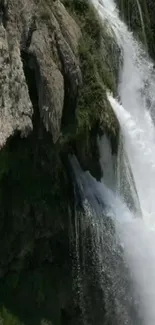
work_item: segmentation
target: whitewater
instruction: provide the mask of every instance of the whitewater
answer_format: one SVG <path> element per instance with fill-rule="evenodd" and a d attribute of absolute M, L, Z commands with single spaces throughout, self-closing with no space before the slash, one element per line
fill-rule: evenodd
<path fill-rule="evenodd" d="M 123 150 L 121 153 L 126 159 L 125 172 L 127 176 L 130 168 L 132 177 L 127 177 L 127 182 L 122 182 L 122 172 L 117 173 L 117 185 L 119 182 L 119 188 L 113 183 L 110 175 L 113 168 L 109 152 L 109 164 L 105 162 L 103 157 L 105 141 L 101 142 L 99 146 L 101 159 L 100 160 L 104 167 L 104 172 L 106 178 L 102 180 L 107 186 L 100 193 L 108 203 L 110 209 L 115 217 L 116 228 L 123 246 L 126 259 L 129 265 L 135 286 L 135 289 L 139 295 L 141 303 L 144 323 L 146 325 L 155 325 L 155 310 L 154 306 L 155 302 L 155 128 L 154 124 L 155 120 L 155 78 L 154 65 L 143 47 L 134 37 L 132 33 L 128 29 L 125 23 L 120 19 L 117 7 L 113 0 L 91 0 L 99 14 L 101 21 L 107 23 L 112 34 L 116 39 L 121 51 L 123 59 L 123 63 L 120 69 L 120 77 L 118 87 L 118 93 L 120 100 L 115 99 L 111 93 L 107 90 L 107 97 L 119 121 L 121 132 L 121 138 Z M 127 185 L 132 193 L 133 202 L 138 197 L 139 208 L 135 209 L 129 208 L 125 205 L 126 201 Z M 119 191 L 120 184 L 124 187 Z M 139 214 L 136 212 L 139 209 Z M 110 195 L 108 187 L 110 188 Z M 136 201 L 136 208 L 138 206 Z"/>

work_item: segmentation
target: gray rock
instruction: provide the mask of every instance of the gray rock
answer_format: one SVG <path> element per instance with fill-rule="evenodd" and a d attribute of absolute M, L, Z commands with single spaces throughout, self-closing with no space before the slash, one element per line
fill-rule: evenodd
<path fill-rule="evenodd" d="M 46 130 L 52 133 L 54 143 L 57 141 L 61 133 L 61 127 L 64 107 L 65 95 L 65 87 L 66 79 L 69 86 L 69 110 L 74 114 L 79 83 L 81 82 L 81 76 L 78 59 L 78 45 L 80 34 L 80 29 L 60 1 L 50 2 L 47 1 L 38 3 L 34 0 L 33 1 L 11 0 L 6 1 L 2 0 L 1 24 L 0 29 L 0 71 L 1 69 L 0 82 L 1 95 L 0 102 L 0 146 L 2 147 L 10 136 L 17 130 L 21 132 L 21 135 L 25 135 L 32 130 L 32 124 L 33 104 L 28 92 L 29 85 L 24 73 L 22 52 L 26 53 L 28 62 L 25 64 L 35 71 L 35 81 L 38 93 L 38 108 Z"/>
<path fill-rule="evenodd" d="M 50 46 L 50 39 L 47 27 L 43 25 L 42 29 L 38 30 L 33 33 L 30 49 L 30 53 L 34 55 L 36 59 L 36 64 L 35 69 L 37 69 L 36 74 L 38 77 L 36 81 L 38 90 L 39 104 L 40 114 L 43 120 L 46 130 L 51 132 L 53 136 L 53 141 L 56 142 L 59 136 L 61 127 L 61 121 L 63 109 L 64 97 L 64 81 L 62 73 L 59 70 L 52 58 Z"/>
<path fill-rule="evenodd" d="M 0 101 L 0 148 L 4 145 L 8 137 L 9 137 L 17 130 L 21 131 L 22 135 L 26 135 L 28 131 L 32 129 L 32 124 L 31 120 L 32 114 L 32 105 L 29 97 L 27 84 L 26 83 L 24 74 L 23 67 L 20 55 L 20 47 L 17 39 L 11 49 L 9 48 L 7 33 L 3 26 L 1 24 L 0 29 L 0 90 L 1 94 Z"/>

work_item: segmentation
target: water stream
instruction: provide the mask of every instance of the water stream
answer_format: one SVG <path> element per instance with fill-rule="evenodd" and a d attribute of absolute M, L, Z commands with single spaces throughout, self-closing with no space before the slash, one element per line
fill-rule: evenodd
<path fill-rule="evenodd" d="M 110 27 L 113 31 L 122 50 L 123 56 L 123 65 L 120 72 L 120 80 L 118 88 L 121 104 L 108 93 L 108 98 L 120 123 L 124 152 L 121 153 L 129 161 L 137 193 L 142 214 L 142 219 L 135 219 L 136 215 L 131 216 L 131 220 L 127 227 L 123 227 L 120 233 L 125 244 L 124 248 L 127 260 L 133 275 L 143 308 L 143 317 L 145 324 L 150 325 L 155 324 L 155 314 L 154 310 L 155 296 L 155 231 L 154 233 L 155 225 L 155 153 L 155 133 L 154 120 L 155 114 L 154 110 L 155 106 L 155 94 L 154 90 L 155 82 L 155 76 L 153 64 L 140 44 L 134 38 L 131 32 L 129 32 L 125 23 L 120 20 L 118 11 L 113 0 L 107 1 L 103 0 L 97 1 L 93 0 L 94 4 L 98 11 L 102 21 L 107 20 Z M 126 182 L 122 195 L 125 199 L 126 186 L 129 182 Z M 127 167 L 125 172 L 128 173 Z M 120 178 L 121 183 L 121 173 Z"/>
<path fill-rule="evenodd" d="M 140 324 L 149 325 L 155 325 L 155 310 L 154 306 L 155 302 L 155 125 L 155 75 L 153 62 L 149 59 L 148 55 L 140 44 L 135 40 L 133 35 L 128 29 L 126 25 L 120 18 L 115 2 L 112 0 L 91 0 L 98 12 L 102 22 L 107 22 L 112 33 L 115 37 L 123 55 L 123 63 L 120 73 L 120 80 L 118 86 L 118 91 L 120 103 L 107 91 L 107 97 L 119 121 L 121 130 L 121 139 L 119 151 L 116 164 L 116 157 L 112 156 L 107 138 L 103 138 L 99 141 L 100 157 L 100 161 L 103 172 L 103 178 L 101 183 L 96 182 L 89 173 L 81 173 L 79 167 L 74 159 L 72 161 L 72 166 L 75 171 L 76 177 L 84 202 L 86 197 L 89 202 L 89 212 L 91 208 L 98 217 L 103 218 L 103 212 L 113 220 L 120 243 L 122 245 L 125 259 L 130 270 L 130 276 L 131 280 L 134 285 L 134 290 L 140 303 L 140 312 L 142 317 Z M 123 321 L 120 315 L 120 324 L 139 324 L 135 317 L 129 317 L 128 311 Z M 102 257 L 101 264 L 107 264 Z M 100 241 L 100 245 L 105 245 L 105 240 L 104 243 Z"/>

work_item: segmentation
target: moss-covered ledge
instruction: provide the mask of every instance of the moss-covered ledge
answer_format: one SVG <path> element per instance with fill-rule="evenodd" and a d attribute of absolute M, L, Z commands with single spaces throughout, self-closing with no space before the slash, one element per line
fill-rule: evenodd
<path fill-rule="evenodd" d="M 100 178 L 100 168 L 98 162 L 98 151 L 96 141 L 96 137 L 97 133 L 102 133 L 106 132 L 111 137 L 112 141 L 116 143 L 115 138 L 117 138 L 119 127 L 115 116 L 106 96 L 106 90 L 109 89 L 115 96 L 117 93 L 117 87 L 120 58 L 120 52 L 115 40 L 111 34 L 106 23 L 105 24 L 101 23 L 99 16 L 89 0 L 82 0 L 78 1 L 74 0 L 61 0 L 74 18 L 81 29 L 81 37 L 79 43 L 79 59 L 82 76 L 82 82 L 77 101 L 77 119 L 76 130 L 73 131 L 72 138 L 78 157 L 83 167 L 90 170 L 95 177 Z M 94 154 L 95 152 L 96 162 L 94 162 Z"/>

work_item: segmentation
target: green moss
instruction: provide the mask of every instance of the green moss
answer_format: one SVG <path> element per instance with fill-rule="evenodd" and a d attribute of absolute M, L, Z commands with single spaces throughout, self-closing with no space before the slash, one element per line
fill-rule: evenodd
<path fill-rule="evenodd" d="M 68 115 L 67 121 L 63 127 L 63 134 L 60 140 L 61 144 L 71 143 L 71 141 L 76 143 L 76 137 L 82 137 L 84 133 L 87 140 L 85 146 L 92 152 L 92 148 L 88 145 L 92 142 L 89 140 L 91 131 L 101 129 L 103 132 L 107 130 L 114 135 L 118 134 L 118 124 L 113 112 L 107 99 L 106 90 L 108 89 L 115 94 L 117 93 L 117 89 L 118 73 L 121 55 L 114 36 L 108 27 L 106 23 L 103 25 L 100 20 L 96 11 L 89 0 L 62 0 L 62 2 L 80 27 L 82 36 L 79 42 L 79 58 L 82 75 L 82 84 L 79 90 L 79 94 L 77 100 L 77 105 L 76 109 L 77 115 L 77 121 L 76 125 L 70 125 Z M 50 30 L 51 20 L 52 15 L 53 1 L 47 0 L 41 0 L 38 11 L 41 19 L 45 22 Z M 57 53 L 52 55 L 56 63 L 58 60 Z M 96 143 L 94 139 L 94 147 Z"/>
<path fill-rule="evenodd" d="M 63 4 L 69 9 L 70 9 L 73 14 L 74 11 L 76 15 L 80 16 L 85 17 L 85 16 L 88 11 L 90 7 L 89 5 L 89 1 L 87 0 L 78 0 L 80 1 L 72 0 L 62 0 Z"/>
<path fill-rule="evenodd" d="M 73 15 L 81 28 L 82 34 L 79 44 L 79 52 L 80 66 L 82 73 L 83 81 L 78 100 L 78 106 L 77 110 L 78 114 L 78 129 L 85 127 L 90 131 L 97 121 L 101 124 L 103 123 L 109 130 L 113 124 L 113 129 L 117 129 L 118 126 L 111 109 L 106 97 L 106 89 L 110 89 L 115 94 L 117 90 L 117 85 L 118 71 L 120 56 L 119 50 L 114 38 L 108 28 L 106 24 L 102 25 L 97 13 L 88 0 L 83 0 L 78 1 L 74 0 L 64 0 L 63 2 Z M 107 118 L 109 114 L 109 119 Z"/>
<path fill-rule="evenodd" d="M 77 0 L 64 0 L 63 2 L 67 9 L 77 22 L 81 29 L 82 36 L 79 42 L 79 55 L 80 67 L 82 74 L 82 84 L 79 90 L 79 95 L 77 99 L 77 125 L 76 132 L 72 135 L 76 148 L 76 154 L 78 151 L 78 157 L 81 162 L 83 167 L 87 168 L 98 178 L 100 174 L 100 168 L 98 162 L 94 167 L 94 152 L 97 160 L 98 158 L 98 152 L 96 140 L 96 135 L 101 131 L 106 132 L 113 137 L 117 137 L 118 131 L 118 123 L 107 98 L 106 94 L 107 88 L 115 94 L 117 93 L 118 72 L 121 55 L 112 32 L 108 28 L 107 24 L 102 25 L 96 11 L 89 1 L 85 0 L 75 1 Z"/>
<path fill-rule="evenodd" d="M 0 310 L 0 321 L 1 325 L 22 325 L 22 324 L 16 316 L 15 316 L 8 310 L 4 307 L 3 306 Z"/>
<path fill-rule="evenodd" d="M 79 59 L 82 76 L 82 83 L 80 87 L 76 102 L 76 111 L 77 115 L 75 126 L 71 120 L 70 122 L 71 111 L 63 124 L 62 132 L 62 136 L 59 140 L 59 144 L 61 148 L 67 145 L 74 147 L 74 150 L 79 153 L 78 158 L 84 157 L 83 151 L 85 151 L 85 155 L 88 159 L 88 163 L 81 161 L 82 165 L 89 169 L 90 161 L 94 160 L 93 156 L 90 156 L 93 151 L 97 152 L 96 136 L 93 136 L 93 142 L 91 136 L 94 132 L 99 133 L 100 131 L 107 132 L 113 136 L 117 136 L 118 132 L 118 124 L 115 116 L 107 99 L 106 90 L 108 89 L 115 94 L 117 93 L 117 89 L 118 73 L 121 55 L 114 36 L 106 23 L 102 25 L 97 13 L 89 0 L 62 0 L 62 2 L 73 18 L 74 18 L 81 29 L 81 38 L 79 41 Z M 48 0 L 44 0 L 40 2 L 38 11 L 41 19 L 46 23 L 49 29 L 51 29 L 51 22 L 53 1 Z M 81 153 L 78 147 L 79 143 L 79 139 L 82 139 L 83 143 Z M 92 171 L 94 175 L 98 175 L 97 169 L 99 169 L 98 162 L 96 168 Z M 54 52 L 53 57 L 56 63 L 59 61 L 57 56 Z"/>
<path fill-rule="evenodd" d="M 116 89 L 116 79 L 114 82 L 114 77 L 106 65 L 106 62 L 102 62 L 102 55 L 100 47 L 97 53 L 97 49 L 93 48 L 94 45 L 87 39 L 82 40 L 80 45 L 79 52 L 80 57 L 81 67 L 83 78 L 83 85 L 80 91 L 78 102 L 78 123 L 79 131 L 84 128 L 86 130 L 90 131 L 95 124 L 97 123 L 101 126 L 115 132 L 117 130 L 117 126 L 116 119 L 108 102 L 106 94 L 106 90 L 109 89 L 114 92 Z"/>

